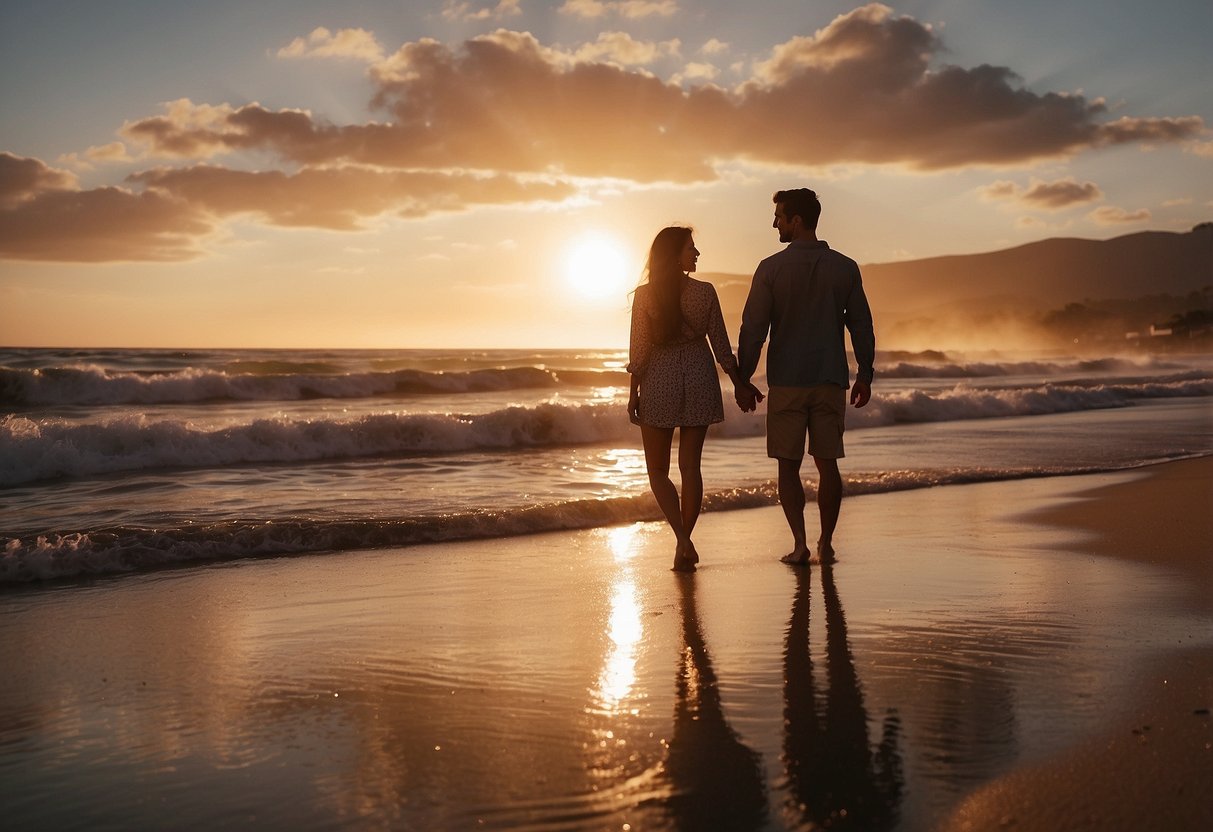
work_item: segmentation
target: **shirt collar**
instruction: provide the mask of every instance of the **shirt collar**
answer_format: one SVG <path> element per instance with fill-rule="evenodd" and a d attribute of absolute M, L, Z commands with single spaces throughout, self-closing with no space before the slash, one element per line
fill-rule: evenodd
<path fill-rule="evenodd" d="M 794 240 L 787 245 L 789 249 L 813 250 L 820 249 L 828 249 L 828 245 L 826 241 L 822 240 L 807 241 L 799 240 Z"/>

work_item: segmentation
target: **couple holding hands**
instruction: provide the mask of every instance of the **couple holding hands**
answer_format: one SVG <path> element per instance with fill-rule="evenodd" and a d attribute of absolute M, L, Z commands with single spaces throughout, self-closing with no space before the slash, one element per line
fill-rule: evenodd
<path fill-rule="evenodd" d="M 736 404 L 747 413 L 767 399 L 767 454 L 778 461 L 778 495 L 793 538 L 793 549 L 781 560 L 794 565 L 833 561 L 832 538 L 841 507 L 842 483 L 837 460 L 843 457 L 843 435 L 848 386 L 851 404 L 862 408 L 870 399 L 875 346 L 872 318 L 857 264 L 816 237 L 821 205 L 814 191 L 802 188 L 774 193 L 774 227 L 787 247 L 758 264 L 744 309 L 736 359 L 732 351 L 714 286 L 690 277 L 699 255 L 690 228 L 666 227 L 653 240 L 646 266 L 647 281 L 636 289 L 631 318 L 629 418 L 640 426 L 650 486 L 677 540 L 673 570 L 694 571 L 700 558 L 690 537 L 703 505 L 701 457 L 708 426 L 724 420 L 721 390 L 714 363 L 718 363 L 733 382 Z M 804 517 L 805 493 L 800 473 L 807 438 L 819 475 L 817 494 L 821 531 L 814 553 L 807 546 Z M 750 382 L 768 334 L 767 397 Z M 682 495 L 669 477 L 674 428 L 680 430 L 678 450 Z M 843 330 L 848 330 L 859 370 L 852 386 Z"/>

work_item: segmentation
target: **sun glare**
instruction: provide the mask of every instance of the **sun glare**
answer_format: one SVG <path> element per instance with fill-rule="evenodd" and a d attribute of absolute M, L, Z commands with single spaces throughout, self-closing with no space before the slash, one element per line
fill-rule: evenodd
<path fill-rule="evenodd" d="M 584 298 L 595 300 L 619 296 L 627 292 L 630 283 L 629 262 L 620 244 L 610 237 L 602 234 L 590 234 L 578 238 L 571 243 L 567 251 L 565 270 L 566 278 L 571 288 Z"/>

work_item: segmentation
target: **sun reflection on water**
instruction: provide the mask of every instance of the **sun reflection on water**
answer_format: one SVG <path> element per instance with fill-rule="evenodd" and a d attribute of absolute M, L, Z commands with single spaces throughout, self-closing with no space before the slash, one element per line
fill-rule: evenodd
<path fill-rule="evenodd" d="M 607 530 L 607 541 L 615 562 L 620 568 L 612 587 L 607 632 L 610 644 L 598 681 L 596 694 L 601 707 L 608 713 L 617 713 L 626 709 L 622 705 L 632 692 L 636 679 L 636 666 L 638 647 L 644 634 L 637 585 L 632 571 L 631 560 L 637 552 L 636 540 L 639 524 Z"/>

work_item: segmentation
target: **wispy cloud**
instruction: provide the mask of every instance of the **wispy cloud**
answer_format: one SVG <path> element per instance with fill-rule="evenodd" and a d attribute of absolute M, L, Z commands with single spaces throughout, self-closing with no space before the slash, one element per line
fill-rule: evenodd
<path fill-rule="evenodd" d="M 684 66 L 682 70 L 671 79 L 672 82 L 680 84 L 687 82 L 704 81 L 709 81 L 716 78 L 721 71 L 712 64 L 704 62 L 690 62 Z"/>
<path fill-rule="evenodd" d="M 501 0 L 494 4 L 479 6 L 463 0 L 445 0 L 441 13 L 445 20 L 462 22 L 471 21 L 502 20 L 509 17 L 521 14 L 520 0 Z"/>
<path fill-rule="evenodd" d="M 662 57 L 679 55 L 681 44 L 678 38 L 661 42 L 641 41 L 624 32 L 604 32 L 599 35 L 596 41 L 579 47 L 572 55 L 573 61 L 590 63 L 601 61 L 608 61 L 626 65 L 648 65 Z"/>
<path fill-rule="evenodd" d="M 1139 209 L 1135 211 L 1129 211 L 1120 207 L 1108 206 L 1100 206 L 1088 214 L 1090 219 L 1101 225 L 1118 225 L 1148 221 L 1151 217 L 1151 212 L 1147 209 Z"/>
<path fill-rule="evenodd" d="M 360 28 L 347 28 L 333 32 L 323 27 L 317 27 L 306 38 L 298 37 L 277 51 L 277 56 L 281 58 L 336 58 L 353 59 L 369 62 L 381 60 L 383 56 L 383 48 L 372 33 Z"/>
<path fill-rule="evenodd" d="M 1213 159 L 1213 141 L 1194 141 L 1185 145 L 1185 151 L 1201 157 Z"/>
<path fill-rule="evenodd" d="M 1013 182 L 1004 180 L 992 183 L 981 190 L 982 197 L 988 200 L 1013 200 L 1021 205 L 1041 210 L 1052 211 L 1060 211 L 1071 207 L 1096 201 L 1103 198 L 1102 190 L 1093 182 L 1079 182 L 1073 177 L 1067 177 L 1049 182 L 1033 178 L 1027 187 L 1022 187 Z"/>
<path fill-rule="evenodd" d="M 597 19 L 612 15 L 630 19 L 641 19 L 649 17 L 672 17 L 680 8 L 675 0 L 566 0 L 558 10 L 561 13 L 587 19 Z"/>

